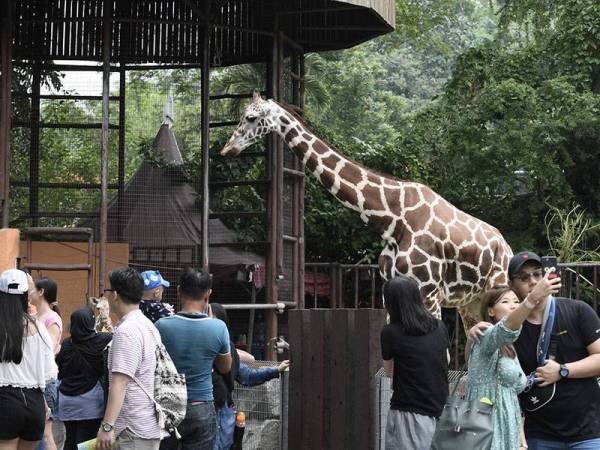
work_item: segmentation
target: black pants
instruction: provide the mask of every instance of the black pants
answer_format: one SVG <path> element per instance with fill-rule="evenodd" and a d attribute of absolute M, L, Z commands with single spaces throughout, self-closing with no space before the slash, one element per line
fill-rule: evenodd
<path fill-rule="evenodd" d="M 96 437 L 102 420 L 101 418 L 97 419 L 78 421 L 65 421 L 64 423 L 66 431 L 66 437 L 64 446 L 64 450 L 77 450 L 77 444 L 87 441 Z"/>

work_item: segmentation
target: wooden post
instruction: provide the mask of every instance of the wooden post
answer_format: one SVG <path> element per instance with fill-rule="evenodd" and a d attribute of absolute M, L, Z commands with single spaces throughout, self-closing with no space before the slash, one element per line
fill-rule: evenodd
<path fill-rule="evenodd" d="M 289 399 L 289 436 L 288 449 L 293 450 L 337 449 L 360 450 L 372 448 L 375 441 L 374 420 L 376 416 L 374 397 L 374 376 L 381 367 L 380 332 L 385 323 L 385 311 L 372 309 L 316 309 L 289 311 L 290 349 L 293 368 L 290 372 Z"/>
<path fill-rule="evenodd" d="M 210 71 L 210 28 L 208 24 L 204 32 L 201 77 L 201 129 L 202 133 L 201 140 L 202 162 L 202 206 L 203 210 L 202 219 L 202 268 L 205 272 L 209 270 L 209 216 L 210 212 L 209 207 L 209 165 L 210 161 L 209 148 L 209 135 L 210 131 L 209 122 L 210 118 L 209 111 L 209 103 L 210 87 L 209 83 Z"/>
<path fill-rule="evenodd" d="M 103 68 L 102 91 L 102 119 L 100 180 L 101 186 L 100 225 L 99 274 L 99 293 L 103 292 L 106 274 L 107 243 L 108 181 L 109 121 L 110 71 L 112 29 L 112 0 L 105 0 L 103 6 L 103 23 L 102 46 Z"/>
<path fill-rule="evenodd" d="M 1 223 L 2 228 L 9 228 L 9 200 L 10 168 L 10 140 L 11 134 L 12 74 L 12 8 L 13 2 L 9 0 L 7 14 L 1 24 L 0 31 L 0 39 L 1 69 L 2 75 L 0 83 L 2 102 L 0 106 L 0 199 L 2 200 Z"/>

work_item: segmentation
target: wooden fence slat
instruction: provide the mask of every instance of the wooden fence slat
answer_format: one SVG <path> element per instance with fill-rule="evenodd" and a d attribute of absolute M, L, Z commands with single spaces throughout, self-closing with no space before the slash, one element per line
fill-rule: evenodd
<path fill-rule="evenodd" d="M 288 320 L 290 351 L 290 357 L 292 369 L 289 373 L 289 393 L 288 397 L 289 401 L 288 410 L 288 446 L 289 450 L 295 450 L 300 448 L 300 444 L 302 440 L 302 420 L 303 416 L 302 403 L 302 377 L 304 373 L 302 369 L 303 351 L 304 346 L 302 341 L 303 329 L 302 327 L 304 310 L 290 310 Z"/>

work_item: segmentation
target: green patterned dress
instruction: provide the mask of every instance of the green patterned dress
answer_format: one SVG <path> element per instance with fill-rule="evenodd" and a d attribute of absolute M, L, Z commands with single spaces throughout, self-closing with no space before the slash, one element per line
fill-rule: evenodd
<path fill-rule="evenodd" d="M 504 319 L 487 330 L 479 343 L 473 347 L 468 369 L 469 383 L 469 400 L 478 400 L 485 396 L 495 403 L 493 444 L 491 450 L 519 450 L 520 423 L 521 417 L 518 395 L 524 388 L 526 384 L 526 377 L 521 368 L 518 359 L 501 355 L 499 350 L 502 346 L 511 344 L 517 340 L 521 330 L 513 331 L 505 327 Z M 500 360 L 498 366 L 498 385 L 496 394 L 496 365 L 500 354 Z"/>

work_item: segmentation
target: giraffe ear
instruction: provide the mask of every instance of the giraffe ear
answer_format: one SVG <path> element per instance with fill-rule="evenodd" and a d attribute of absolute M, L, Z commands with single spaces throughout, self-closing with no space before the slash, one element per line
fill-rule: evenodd
<path fill-rule="evenodd" d="M 259 90 L 255 89 L 253 92 L 253 102 L 256 102 L 262 100 L 262 98 Z"/>

